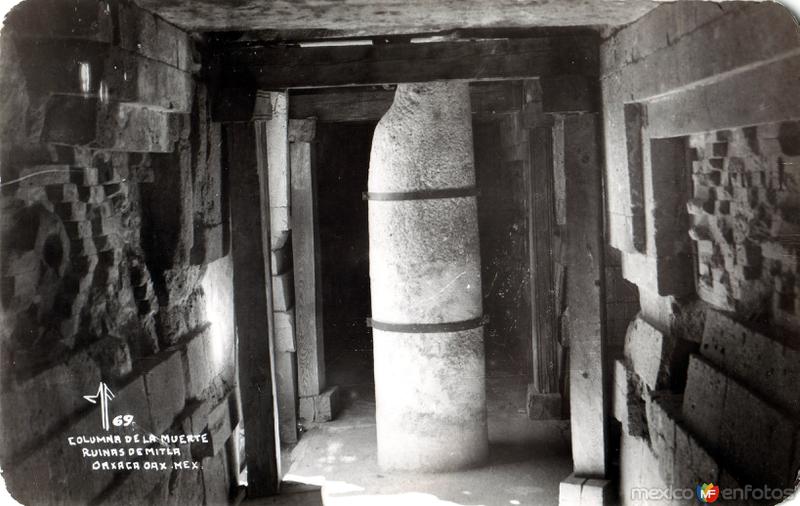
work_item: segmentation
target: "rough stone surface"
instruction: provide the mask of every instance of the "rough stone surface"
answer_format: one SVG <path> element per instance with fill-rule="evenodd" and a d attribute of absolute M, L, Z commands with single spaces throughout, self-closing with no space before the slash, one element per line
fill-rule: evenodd
<path fill-rule="evenodd" d="M 581 490 L 587 479 L 585 478 L 578 477 L 572 474 L 560 482 L 559 489 L 559 506 L 577 506 L 581 504 Z"/>
<path fill-rule="evenodd" d="M 481 316 L 480 258 L 477 231 L 476 206 L 474 197 L 407 201 L 371 201 L 369 213 L 370 235 L 370 269 L 373 318 L 380 321 L 402 323 L 431 323 L 461 321 Z M 467 84 L 423 84 L 399 85 L 393 106 L 376 127 L 370 161 L 369 192 L 403 192 L 448 188 L 472 188 L 475 183 L 469 98 Z"/>
<path fill-rule="evenodd" d="M 669 371 L 669 364 L 673 346 L 672 339 L 661 332 L 646 321 L 640 314 L 630 325 L 627 332 L 625 342 L 625 355 L 630 361 L 633 370 L 650 390 L 656 390 L 665 386 Z"/>
<path fill-rule="evenodd" d="M 794 387 L 800 380 L 800 355 L 797 351 L 775 339 L 747 327 L 718 311 L 708 309 L 700 351 L 703 356 L 726 373 L 749 387 L 755 392 L 791 413 L 797 415 L 800 411 L 800 391 Z"/>
<path fill-rule="evenodd" d="M 707 362 L 696 356 L 692 356 L 689 365 L 683 408 L 683 414 L 687 424 L 700 438 L 709 443 L 717 443 L 724 414 L 723 409 L 725 405 L 728 382 L 726 377 L 720 374 Z"/>
<path fill-rule="evenodd" d="M 297 376 L 295 353 L 278 350 L 275 355 L 275 373 L 277 389 L 277 399 L 280 428 L 280 439 L 282 443 L 297 443 Z"/>
<path fill-rule="evenodd" d="M 81 397 L 95 392 L 102 378 L 114 392 L 112 411 L 122 408 L 134 415 L 137 431 L 149 432 L 180 431 L 186 397 L 193 398 L 192 406 L 216 405 L 233 388 L 235 331 L 233 322 L 230 260 L 225 258 L 219 128 L 208 121 L 205 89 L 196 90 L 191 76 L 193 43 L 188 34 L 129 3 L 108 5 L 78 0 L 65 7 L 58 1 L 30 0 L 8 20 L 0 38 L 0 86 L 7 91 L 0 102 L 4 125 L 0 132 L 0 173 L 4 182 L 0 199 L 0 275 L 2 294 L 0 317 L 0 427 L 0 466 L 11 493 L 23 503 L 68 503 L 165 504 L 171 495 L 192 504 L 203 504 L 205 495 L 198 473 L 186 480 L 167 472 L 124 476 L 91 470 L 89 461 L 76 456 L 76 447 L 65 447 L 66 435 L 98 433 L 98 411 Z M 83 94 L 76 79 L 79 60 L 90 65 L 89 91 Z M 208 410 L 192 410 L 190 428 L 201 430 L 207 425 Z M 217 478 L 226 498 L 228 477 L 223 469 Z M 154 231 L 154 221 L 171 230 Z M 151 191 L 156 181 L 164 192 Z"/>
<path fill-rule="evenodd" d="M 375 328 L 373 332 L 376 379 L 376 411 L 379 463 L 382 468 L 396 470 L 447 470 L 475 465 L 486 458 L 488 451 L 485 396 L 483 328 L 455 332 L 400 335 Z M 400 201 L 370 201 L 369 209 L 372 316 L 375 321 L 406 324 L 458 322 L 482 316 L 480 266 L 475 198 Z M 435 189 L 472 187 L 475 183 L 469 96 L 466 83 L 399 84 L 394 104 L 379 123 L 374 133 L 368 187 L 370 192 L 404 192 Z"/>

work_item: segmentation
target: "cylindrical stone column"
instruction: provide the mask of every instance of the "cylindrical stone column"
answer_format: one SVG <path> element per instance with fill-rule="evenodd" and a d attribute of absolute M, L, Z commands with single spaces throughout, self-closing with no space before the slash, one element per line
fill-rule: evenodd
<path fill-rule="evenodd" d="M 422 84 L 398 84 L 393 105 L 376 126 L 371 153 L 368 188 L 371 292 L 374 345 L 378 462 L 383 470 L 446 471 L 479 465 L 488 455 L 483 331 L 481 326 L 482 302 L 470 97 L 467 83 L 437 82 Z"/>

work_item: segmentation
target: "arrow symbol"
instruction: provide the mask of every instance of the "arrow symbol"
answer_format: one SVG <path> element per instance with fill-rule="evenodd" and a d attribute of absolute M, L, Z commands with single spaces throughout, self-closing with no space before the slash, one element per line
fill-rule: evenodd
<path fill-rule="evenodd" d="M 82 396 L 88 401 L 93 404 L 96 404 L 99 399 L 101 410 L 101 420 L 103 429 L 107 431 L 109 430 L 109 422 L 108 403 L 114 398 L 114 394 L 104 382 L 100 382 L 98 389 L 96 394 Z"/>

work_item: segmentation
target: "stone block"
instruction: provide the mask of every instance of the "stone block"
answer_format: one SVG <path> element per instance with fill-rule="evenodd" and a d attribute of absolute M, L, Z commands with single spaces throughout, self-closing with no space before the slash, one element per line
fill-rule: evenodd
<path fill-rule="evenodd" d="M 121 227 L 119 219 L 113 217 L 105 218 L 99 217 L 91 220 L 92 236 L 108 236 L 116 233 L 120 231 L 122 227 Z"/>
<path fill-rule="evenodd" d="M 208 329 L 193 336 L 186 344 L 184 355 L 185 365 L 187 373 L 186 394 L 189 399 L 202 397 L 205 390 L 210 384 L 214 374 L 213 367 L 207 344 Z"/>
<path fill-rule="evenodd" d="M 208 429 L 208 420 L 210 408 L 210 399 L 203 400 L 195 399 L 187 402 L 186 406 L 180 417 L 180 430 L 186 434 L 200 434 Z M 192 456 L 210 456 L 210 451 L 203 452 L 203 451 L 198 452 L 192 451 Z M 208 446 L 207 444 L 199 443 L 198 448 L 202 446 Z"/>
<path fill-rule="evenodd" d="M 666 483 L 679 483 L 674 478 L 676 435 L 676 420 L 680 412 L 680 406 L 681 400 L 679 396 L 663 393 L 655 393 L 647 396 L 646 409 L 650 441 L 653 452 L 657 459 L 660 474 Z"/>
<path fill-rule="evenodd" d="M 115 183 L 106 183 L 102 185 L 105 193 L 106 197 L 110 199 L 116 197 L 123 196 L 127 196 L 128 192 L 128 187 L 127 183 L 121 182 Z"/>
<path fill-rule="evenodd" d="M 218 505 L 229 504 L 230 489 L 228 479 L 227 461 L 225 452 L 218 452 L 212 457 L 204 458 L 202 462 L 203 482 L 205 493 L 205 504 L 210 505 Z"/>
<path fill-rule="evenodd" d="M 172 25 L 134 4 L 119 5 L 119 43 L 122 48 L 135 52 L 153 60 L 165 63 L 184 71 L 191 71 L 193 66 L 191 41 L 188 33 Z"/>
<path fill-rule="evenodd" d="M 295 317 L 294 307 L 286 311 L 274 311 L 275 339 L 276 352 L 296 352 Z"/>
<path fill-rule="evenodd" d="M 527 414 L 529 419 L 534 420 L 557 420 L 562 419 L 562 397 L 560 393 L 543 393 L 537 392 L 533 384 L 528 384 L 527 395 Z"/>
<path fill-rule="evenodd" d="M 703 442 L 711 446 L 716 446 L 719 442 L 720 432 L 728 383 L 727 377 L 703 359 L 693 354 L 690 358 L 682 412 L 687 425 Z"/>
<path fill-rule="evenodd" d="M 800 390 L 792 387 L 800 378 L 800 372 L 792 372 L 794 359 L 800 359 L 797 353 L 771 338 L 748 328 L 725 315 L 716 311 L 708 310 L 701 349 L 702 355 L 715 365 L 763 397 L 769 399 L 790 412 L 800 414 Z"/>
<path fill-rule="evenodd" d="M 581 494 L 583 486 L 587 480 L 571 474 L 559 483 L 559 506 L 581 506 Z"/>
<path fill-rule="evenodd" d="M 138 104 L 165 111 L 187 113 L 191 111 L 193 95 L 193 83 L 191 74 L 164 63 L 145 58 L 136 54 L 111 48 L 105 62 L 104 75 L 110 93 L 119 101 Z"/>
<path fill-rule="evenodd" d="M 224 239 L 225 235 L 223 224 L 215 225 L 208 225 L 198 226 L 195 222 L 194 241 L 191 252 L 192 262 L 195 265 L 205 265 L 226 256 L 226 248 Z"/>
<path fill-rule="evenodd" d="M 275 355 L 275 372 L 277 388 L 277 399 L 279 420 L 280 438 L 282 443 L 293 443 L 297 442 L 297 399 L 296 358 L 294 353 L 278 351 Z"/>
<path fill-rule="evenodd" d="M 92 237 L 92 224 L 88 221 L 65 221 L 63 224 L 69 238 L 73 240 L 78 240 L 84 238 Z"/>
<path fill-rule="evenodd" d="M 14 8 L 8 15 L 7 23 L 14 28 L 15 35 L 24 37 L 48 39 L 76 39 L 109 43 L 113 42 L 113 21 L 111 11 L 102 3 L 82 0 L 65 3 L 59 0 L 46 0 L 29 3 L 22 3 Z"/>
<path fill-rule="evenodd" d="M 33 302 L 38 290 L 38 281 L 39 277 L 37 272 L 30 272 L 14 276 L 6 277 L 2 277 L 2 288 L 0 292 L 2 295 L 2 306 L 7 312 L 12 313 L 23 309 L 29 306 Z"/>
<path fill-rule="evenodd" d="M 677 486 L 681 484 L 695 485 L 701 483 L 717 482 L 719 475 L 719 467 L 715 460 L 685 426 L 680 423 L 675 423 L 675 451 L 673 473 L 673 483 Z"/>
<path fill-rule="evenodd" d="M 281 247 L 271 250 L 271 266 L 273 275 L 281 274 L 291 269 L 292 265 L 292 252 L 291 243 L 287 241 L 284 241 Z"/>
<path fill-rule="evenodd" d="M 45 189 L 48 199 L 53 202 L 75 202 L 78 198 L 78 186 L 69 182 L 68 184 L 48 185 Z"/>
<path fill-rule="evenodd" d="M 7 461 L 25 446 L 39 439 L 82 409 L 86 408 L 86 401 L 80 396 L 95 393 L 101 378 L 101 370 L 85 350 L 65 357 L 62 362 L 31 377 L 7 385 L 0 394 L 0 402 L 4 407 L 11 406 L 15 409 L 0 409 L 0 457 Z"/>
<path fill-rule="evenodd" d="M 625 340 L 625 354 L 631 365 L 632 369 L 641 379 L 644 384 L 652 390 L 656 390 L 667 384 L 669 370 L 668 366 L 674 346 L 673 340 L 645 321 L 640 314 L 630 323 Z"/>
<path fill-rule="evenodd" d="M 107 336 L 90 345 L 89 352 L 92 357 L 98 364 L 103 372 L 103 377 L 112 379 L 122 378 L 128 375 L 132 370 L 132 362 L 130 350 L 127 341 L 114 336 Z"/>
<path fill-rule="evenodd" d="M 102 104 L 97 97 L 86 97 L 79 95 L 65 95 L 53 94 L 50 98 L 46 107 L 45 116 L 41 137 L 44 142 L 62 145 L 79 146 L 91 145 L 95 148 L 120 151 L 141 152 L 168 152 L 172 150 L 172 142 L 170 113 L 154 108 L 150 108 L 128 103 L 114 103 Z"/>
<path fill-rule="evenodd" d="M 62 202 L 54 204 L 54 210 L 62 220 L 77 221 L 86 220 L 86 204 L 82 202 Z"/>
<path fill-rule="evenodd" d="M 202 479 L 203 471 L 196 469 L 177 469 L 172 472 L 170 480 L 169 492 L 167 504 L 178 505 L 200 505 L 204 503 L 205 492 Z"/>
<path fill-rule="evenodd" d="M 175 352 L 165 352 L 161 356 L 140 360 L 147 369 L 144 375 L 153 424 L 152 433 L 161 434 L 170 427 L 175 417 L 183 410 L 185 402 L 185 392 L 184 377 L 180 372 L 182 368 L 180 354 Z"/>
<path fill-rule="evenodd" d="M 18 251 L 13 250 L 5 252 L 2 259 L 2 270 L 4 275 L 9 276 L 15 276 L 32 272 L 38 273 L 40 266 L 40 257 L 36 250 Z"/>
<path fill-rule="evenodd" d="M 225 445 L 232 433 L 230 396 L 226 396 L 220 403 L 209 412 L 208 419 L 208 430 L 211 443 L 211 450 L 213 455 L 218 455 Z"/>
<path fill-rule="evenodd" d="M 756 483 L 762 483 L 771 486 L 784 486 L 793 458 L 791 443 L 797 428 L 797 424 L 774 407 L 752 393 L 736 381 L 729 380 L 726 392 L 718 443 L 719 454 L 726 462 L 735 463 L 736 469 Z"/>
<path fill-rule="evenodd" d="M 299 418 L 307 422 L 326 422 L 331 420 L 336 416 L 339 406 L 339 391 L 338 386 L 333 386 L 328 388 L 320 394 L 315 396 L 305 396 L 299 398 Z"/>
<path fill-rule="evenodd" d="M 93 472 L 90 467 L 90 462 L 83 458 L 78 447 L 70 446 L 67 440 L 67 435 L 76 435 L 72 427 L 60 432 L 45 440 L 33 451 L 15 465 L 4 471 L 6 482 L 10 493 L 24 504 L 87 504 L 110 485 L 114 477 L 113 472 Z M 99 418 L 91 420 L 99 427 Z"/>
<path fill-rule="evenodd" d="M 294 306 L 294 280 L 293 271 L 288 271 L 281 274 L 272 276 L 273 310 L 276 311 L 287 311 Z"/>
<path fill-rule="evenodd" d="M 136 424 L 142 431 L 150 431 L 152 427 L 152 421 L 144 377 L 140 375 L 136 375 L 124 383 L 113 383 L 109 385 L 115 396 L 113 401 L 117 414 L 121 414 L 121 410 L 133 415 Z"/>
<path fill-rule="evenodd" d="M 628 370 L 622 360 L 614 359 L 613 376 L 612 405 L 612 412 L 615 419 L 624 425 L 628 418 L 628 398 L 630 394 L 629 387 Z"/>
<path fill-rule="evenodd" d="M 95 246 L 98 252 L 107 251 L 119 247 L 119 240 L 117 235 L 95 235 L 93 239 Z"/>
<path fill-rule="evenodd" d="M 103 185 L 96 185 L 94 186 L 82 186 L 78 188 L 79 197 L 80 201 L 90 204 L 101 204 L 106 197 Z"/>
<path fill-rule="evenodd" d="M 80 238 L 72 241 L 71 240 L 70 255 L 74 257 L 89 256 L 96 256 L 98 252 L 94 242 L 92 238 Z"/>
<path fill-rule="evenodd" d="M 612 504 L 614 493 L 612 482 L 608 480 L 590 478 L 585 481 L 581 488 L 581 506 L 600 506 Z"/>
<path fill-rule="evenodd" d="M 333 386 L 328 388 L 317 397 L 316 404 L 316 421 L 330 421 L 337 415 L 339 407 L 339 394 L 340 394 L 338 386 Z"/>
<path fill-rule="evenodd" d="M 166 498 L 162 496 L 165 491 L 164 482 L 169 481 L 162 473 L 156 472 L 133 471 L 127 474 L 119 474 L 111 487 L 104 492 L 102 497 L 103 503 L 125 506 L 132 506 L 142 504 L 159 504 Z"/>

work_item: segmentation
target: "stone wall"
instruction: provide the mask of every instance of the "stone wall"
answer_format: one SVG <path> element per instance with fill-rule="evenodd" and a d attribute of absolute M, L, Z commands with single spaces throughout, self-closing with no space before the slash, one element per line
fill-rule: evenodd
<path fill-rule="evenodd" d="M 623 276 L 637 287 L 640 311 L 626 329 L 623 357 L 613 363 L 613 413 L 622 426 L 620 465 L 620 498 L 624 504 L 646 504 L 646 500 L 632 496 L 633 487 L 694 489 L 700 483 L 716 482 L 723 491 L 746 485 L 778 487 L 792 486 L 800 464 L 800 403 L 794 386 L 800 379 L 800 360 L 796 319 L 797 201 L 796 174 L 798 104 L 782 97 L 794 94 L 798 83 L 800 33 L 790 14 L 778 4 L 727 3 L 711 4 L 688 2 L 661 6 L 634 23 L 608 35 L 601 47 L 606 157 L 606 189 L 609 242 L 619 255 Z"/>
<path fill-rule="evenodd" d="M 126 2 L 28 0 L 10 13 L 2 34 L 0 56 L 2 143 L 0 148 L 2 251 L 2 287 L 0 409 L 0 460 L 9 492 L 22 503 L 159 503 L 180 498 L 181 502 L 216 504 L 227 499 L 238 459 L 224 448 L 238 422 L 231 273 L 219 125 L 209 122 L 205 87 L 198 81 L 199 57 L 191 36 Z M 114 393 L 110 414 L 133 414 L 138 434 L 209 433 L 214 444 L 183 450 L 175 459 L 200 461 L 203 469 L 159 472 L 92 471 L 77 447 L 69 447 L 66 436 L 101 433 L 99 409 L 82 397 L 93 394 L 102 380 Z"/>

